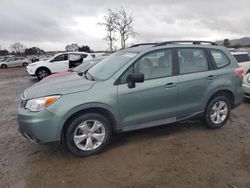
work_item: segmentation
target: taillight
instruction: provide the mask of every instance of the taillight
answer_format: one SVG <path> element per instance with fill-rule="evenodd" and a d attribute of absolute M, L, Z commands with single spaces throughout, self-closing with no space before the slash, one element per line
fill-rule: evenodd
<path fill-rule="evenodd" d="M 235 72 L 237 76 L 239 76 L 241 80 L 243 80 L 244 72 L 242 68 L 243 67 L 239 67 L 235 69 Z"/>

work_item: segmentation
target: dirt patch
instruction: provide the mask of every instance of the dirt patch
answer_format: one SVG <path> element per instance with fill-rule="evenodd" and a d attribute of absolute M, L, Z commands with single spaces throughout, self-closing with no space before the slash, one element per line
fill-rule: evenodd
<path fill-rule="evenodd" d="M 116 135 L 115 135 L 107 150 L 101 154 L 85 158 L 77 158 L 62 149 L 61 144 L 45 145 L 36 145 L 31 143 L 20 135 L 17 130 L 16 114 L 19 102 L 19 97 L 22 93 L 24 89 L 35 83 L 36 79 L 29 77 L 23 68 L 14 68 L 12 69 L 0 70 L 0 109 L 1 113 L 0 120 L 0 187 L 169 187 L 173 188 L 192 187 L 225 187 L 227 188 L 250 187 L 250 120 L 249 116 L 250 108 L 250 103 L 246 102 L 232 112 L 232 115 L 229 121 L 222 129 L 216 130 L 210 130 L 204 127 L 200 121 L 180 123 Z"/>

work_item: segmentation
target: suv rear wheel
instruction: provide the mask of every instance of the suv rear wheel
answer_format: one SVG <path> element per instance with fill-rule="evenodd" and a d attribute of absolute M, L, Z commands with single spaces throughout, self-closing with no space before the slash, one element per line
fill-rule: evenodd
<path fill-rule="evenodd" d="M 223 126 L 227 121 L 230 115 L 231 111 L 231 106 L 229 101 L 227 97 L 225 96 L 216 96 L 211 100 L 207 106 L 205 114 L 205 121 L 208 127 L 211 128 L 219 128 Z"/>
<path fill-rule="evenodd" d="M 79 116 L 74 120 L 71 122 L 68 128 L 66 133 L 65 138 L 66 145 L 70 152 L 77 156 L 86 156 L 95 154 L 101 152 L 108 143 L 111 137 L 111 126 L 108 120 L 103 116 L 99 114 L 93 113 L 87 113 L 89 114 L 84 114 Z"/>

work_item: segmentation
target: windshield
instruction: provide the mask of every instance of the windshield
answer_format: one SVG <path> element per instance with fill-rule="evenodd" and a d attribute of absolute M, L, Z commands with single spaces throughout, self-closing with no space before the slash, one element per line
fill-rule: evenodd
<path fill-rule="evenodd" d="M 93 60 L 89 60 L 84 62 L 78 66 L 71 70 L 74 72 L 76 72 L 81 73 L 86 71 L 92 67 L 100 61 L 101 60 L 91 59 Z"/>
<path fill-rule="evenodd" d="M 105 80 L 109 78 L 115 73 L 124 65 L 130 60 L 138 54 L 136 53 L 119 51 L 115 53 L 106 58 L 96 65 L 89 70 L 89 74 L 91 74 L 94 78 L 96 80 Z"/>

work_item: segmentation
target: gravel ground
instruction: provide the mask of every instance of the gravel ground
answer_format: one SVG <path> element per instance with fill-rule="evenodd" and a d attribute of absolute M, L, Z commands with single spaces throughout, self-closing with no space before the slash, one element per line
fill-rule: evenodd
<path fill-rule="evenodd" d="M 36 145 L 23 138 L 17 131 L 17 110 L 20 96 L 24 89 L 37 82 L 37 80 L 28 76 L 23 68 L 10 68 L 12 69 L 0 70 L 0 109 L 1 113 L 0 120 L 0 187 L 104 187 L 172 187 L 170 188 L 206 187 L 233 188 L 250 187 L 250 103 L 245 101 L 242 105 L 233 111 L 230 119 L 226 125 L 221 129 L 215 130 L 209 130 L 200 121 L 195 121 L 185 122 L 127 133 L 115 135 L 107 149 L 103 153 L 93 156 L 85 158 L 76 158 L 66 151 L 63 150 L 60 144 L 44 145 Z"/>

